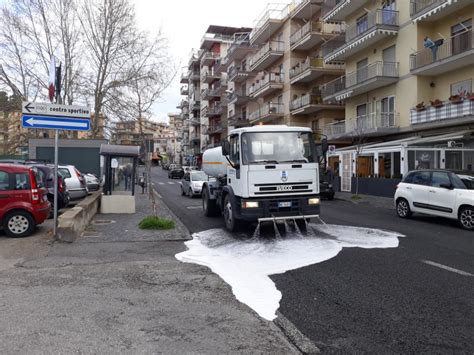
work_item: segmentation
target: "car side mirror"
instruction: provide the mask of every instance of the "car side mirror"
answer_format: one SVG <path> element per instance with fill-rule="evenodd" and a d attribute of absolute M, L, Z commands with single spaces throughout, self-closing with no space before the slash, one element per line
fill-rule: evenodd
<path fill-rule="evenodd" d="M 440 187 L 445 188 L 450 190 L 454 189 L 454 186 L 451 184 L 446 184 L 442 183 L 444 184 L 440 184 Z"/>
<path fill-rule="evenodd" d="M 230 142 L 227 140 L 223 140 L 222 143 L 222 154 L 225 156 L 229 156 L 230 152 Z"/>

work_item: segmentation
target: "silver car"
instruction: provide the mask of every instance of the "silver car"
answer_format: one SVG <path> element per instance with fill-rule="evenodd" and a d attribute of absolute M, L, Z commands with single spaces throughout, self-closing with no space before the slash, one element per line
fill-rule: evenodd
<path fill-rule="evenodd" d="M 85 172 L 84 177 L 86 181 L 86 184 L 89 192 L 99 190 L 100 186 L 101 183 L 99 178 L 94 174 L 90 173 L 86 173 Z"/>
<path fill-rule="evenodd" d="M 200 195 L 202 191 L 202 187 L 204 182 L 209 180 L 208 175 L 201 171 L 189 171 L 191 172 L 186 172 L 181 182 L 181 192 L 182 196 L 187 195 L 192 198 L 197 195 Z"/>
<path fill-rule="evenodd" d="M 83 176 L 73 165 L 59 165 L 58 168 L 58 172 L 62 175 L 66 182 L 67 187 L 70 195 L 71 201 L 82 199 L 88 195 L 88 190 L 85 178 Z"/>

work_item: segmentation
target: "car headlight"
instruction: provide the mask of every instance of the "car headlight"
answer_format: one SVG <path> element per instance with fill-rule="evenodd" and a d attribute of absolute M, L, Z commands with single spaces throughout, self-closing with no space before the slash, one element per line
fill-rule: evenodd
<path fill-rule="evenodd" d="M 318 198 L 312 198 L 308 199 L 308 204 L 311 205 L 316 205 L 320 203 L 320 199 Z"/>
<path fill-rule="evenodd" d="M 242 208 L 258 208 L 259 206 L 259 202 L 257 201 L 242 201 Z"/>

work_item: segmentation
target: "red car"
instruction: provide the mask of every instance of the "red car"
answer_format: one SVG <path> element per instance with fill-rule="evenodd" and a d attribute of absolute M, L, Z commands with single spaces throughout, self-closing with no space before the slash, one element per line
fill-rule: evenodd
<path fill-rule="evenodd" d="M 27 166 L 8 164 L 0 164 L 0 218 L 1 224 L 6 234 L 11 237 L 21 237 L 29 235 L 34 231 L 36 225 L 43 223 L 49 217 L 51 206 L 47 196 L 47 188 L 38 185 L 35 169 Z"/>

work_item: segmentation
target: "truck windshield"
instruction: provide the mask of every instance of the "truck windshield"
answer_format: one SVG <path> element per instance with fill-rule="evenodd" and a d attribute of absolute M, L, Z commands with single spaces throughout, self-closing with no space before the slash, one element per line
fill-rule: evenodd
<path fill-rule="evenodd" d="M 264 164 L 293 163 L 310 163 L 315 162 L 313 138 L 311 132 L 250 132 L 242 134 L 242 150 L 243 164 Z"/>

